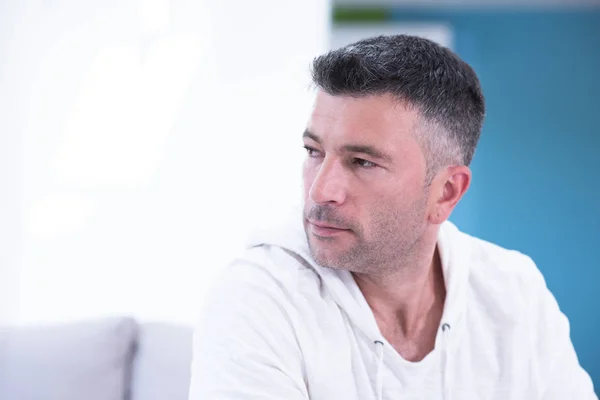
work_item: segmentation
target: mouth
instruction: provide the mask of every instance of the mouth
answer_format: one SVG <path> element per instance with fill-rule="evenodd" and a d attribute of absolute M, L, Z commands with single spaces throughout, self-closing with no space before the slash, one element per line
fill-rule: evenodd
<path fill-rule="evenodd" d="M 314 235 L 322 237 L 333 237 L 350 231 L 349 229 L 343 228 L 325 223 L 314 221 L 307 220 L 310 227 L 310 230 Z"/>

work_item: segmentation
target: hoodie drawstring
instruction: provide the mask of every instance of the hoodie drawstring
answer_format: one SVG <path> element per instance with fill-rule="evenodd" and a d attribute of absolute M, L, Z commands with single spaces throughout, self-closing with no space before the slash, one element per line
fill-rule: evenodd
<path fill-rule="evenodd" d="M 376 394 L 377 392 L 376 400 L 383 400 L 383 393 L 382 395 L 383 387 L 383 356 L 384 342 L 377 340 L 373 342 L 376 346 L 377 356 L 378 364 L 377 362 L 376 385 Z"/>
<path fill-rule="evenodd" d="M 451 371 L 449 363 L 449 352 L 449 339 L 451 327 L 447 322 L 442 325 L 443 351 L 443 355 L 442 353 L 443 361 L 442 371 L 443 375 L 443 400 L 451 400 Z"/>

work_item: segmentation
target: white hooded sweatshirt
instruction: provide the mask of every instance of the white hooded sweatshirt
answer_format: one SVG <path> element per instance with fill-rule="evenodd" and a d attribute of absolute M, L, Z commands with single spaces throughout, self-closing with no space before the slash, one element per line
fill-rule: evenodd
<path fill-rule="evenodd" d="M 311 258 L 300 217 L 296 223 L 257 236 L 245 254 L 230 265 L 208 299 L 195 335 L 190 400 L 412 400 L 587 400 L 596 399 L 591 379 L 580 366 L 570 339 L 568 319 L 560 311 L 541 274 L 530 258 L 516 251 L 510 251 L 462 233 L 448 221 L 441 226 L 438 243 L 447 292 L 443 314 L 433 350 L 420 362 L 411 362 L 403 359 L 380 333 L 374 316 L 350 272 L 320 267 Z"/>

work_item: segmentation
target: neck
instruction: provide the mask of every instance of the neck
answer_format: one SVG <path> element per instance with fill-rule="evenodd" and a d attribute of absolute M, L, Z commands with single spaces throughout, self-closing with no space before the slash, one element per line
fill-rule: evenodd
<path fill-rule="evenodd" d="M 385 274 L 365 274 L 353 273 L 354 278 L 375 316 L 381 331 L 393 329 L 392 335 L 408 339 L 412 339 L 421 334 L 426 327 L 437 326 L 441 319 L 445 297 L 445 286 L 441 263 L 435 240 L 427 245 L 423 244 L 418 254 Z"/>

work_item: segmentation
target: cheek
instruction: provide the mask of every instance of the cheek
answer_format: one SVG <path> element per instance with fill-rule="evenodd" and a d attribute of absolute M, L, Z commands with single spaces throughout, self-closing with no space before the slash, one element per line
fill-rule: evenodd
<path fill-rule="evenodd" d="M 361 197 L 362 201 L 360 207 L 375 224 L 387 224 L 410 211 L 417 199 L 421 199 L 423 193 L 417 193 L 417 189 L 407 182 L 395 180 L 386 183 L 373 188 L 369 188 L 365 194 Z"/>
<path fill-rule="evenodd" d="M 316 175 L 316 171 L 317 171 L 315 167 L 314 162 L 310 162 L 313 161 L 309 159 L 304 162 L 303 169 L 303 178 L 304 194 L 307 199 L 311 187 L 313 182 Z"/>

